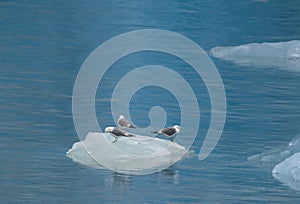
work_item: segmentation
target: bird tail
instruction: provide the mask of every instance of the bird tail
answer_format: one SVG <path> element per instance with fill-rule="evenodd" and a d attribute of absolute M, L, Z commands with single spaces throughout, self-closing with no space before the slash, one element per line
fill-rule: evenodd
<path fill-rule="evenodd" d="M 135 137 L 135 135 L 131 134 L 127 134 L 128 137 Z"/>
<path fill-rule="evenodd" d="M 159 131 L 153 131 L 150 133 L 156 134 L 160 134 Z"/>

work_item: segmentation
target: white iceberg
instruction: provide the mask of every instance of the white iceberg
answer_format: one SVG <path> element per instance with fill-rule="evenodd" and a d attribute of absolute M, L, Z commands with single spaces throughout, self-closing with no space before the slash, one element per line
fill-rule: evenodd
<path fill-rule="evenodd" d="M 273 168 L 272 173 L 273 177 L 292 188 L 296 190 L 300 190 L 300 152 L 294 154 L 290 157 L 278 164 Z"/>
<path fill-rule="evenodd" d="M 257 162 L 261 164 L 261 165 L 265 165 L 272 166 L 272 174 L 274 178 L 280 181 L 286 185 L 296 190 L 300 190 L 300 135 L 291 140 L 287 146 L 273 150 L 249 157 L 247 161 Z"/>
<path fill-rule="evenodd" d="M 236 46 L 220 47 L 222 46 L 215 47 L 210 50 L 210 55 L 221 59 L 231 61 L 239 65 L 244 66 L 269 67 L 274 67 L 282 69 L 288 69 L 292 71 L 300 71 L 300 40 L 291 40 L 293 41 L 270 43 L 253 43 Z"/>
<path fill-rule="evenodd" d="M 105 168 L 122 173 L 139 175 L 153 173 L 161 170 L 167 168 L 179 160 L 187 153 L 187 149 L 177 143 L 157 138 L 136 135 L 135 137 L 120 137 L 117 142 L 113 143 L 111 142 L 115 139 L 109 134 L 105 133 L 89 133 L 84 140 L 73 144 L 72 148 L 67 151 L 67 156 L 77 162 L 95 168 Z"/>
<path fill-rule="evenodd" d="M 300 134 L 299 134 L 285 146 L 274 149 L 249 157 L 248 156 L 248 161 L 259 163 L 262 165 L 269 166 L 273 166 L 278 163 L 284 160 L 289 157 L 295 153 L 300 152 Z"/>
<path fill-rule="evenodd" d="M 80 141 L 73 144 L 72 148 L 67 151 L 66 155 L 74 161 L 90 167 L 100 169 L 105 169 L 105 167 L 104 167 L 98 163 L 95 159 L 92 158 L 85 148 L 86 147 L 82 144 L 84 143 Z"/>

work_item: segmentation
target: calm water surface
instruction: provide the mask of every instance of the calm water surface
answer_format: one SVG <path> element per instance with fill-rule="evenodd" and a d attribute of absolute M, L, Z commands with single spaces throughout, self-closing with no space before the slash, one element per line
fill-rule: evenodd
<path fill-rule="evenodd" d="M 276 42 L 300 39 L 300 1 L 232 1 L 195 1 L 185 2 L 168 0 L 159 2 L 145 1 L 70 1 L 70 2 L 58 1 L 39 2 L 35 1 L 0 1 L 0 8 L 0 122 L 0 157 L 1 203 L 181 203 L 185 202 L 198 203 L 264 203 L 273 201 L 279 203 L 296 203 L 300 198 L 300 193 L 285 186 L 273 178 L 270 169 L 247 163 L 247 157 L 285 144 L 300 133 L 300 94 L 299 89 L 300 73 L 282 69 L 258 67 L 242 67 L 229 62 L 213 59 L 222 77 L 226 89 L 228 108 L 227 119 L 222 137 L 213 153 L 205 161 L 200 161 L 195 157 L 190 157 L 161 172 L 144 176 L 134 176 L 124 175 L 105 170 L 97 170 L 75 163 L 65 156 L 65 152 L 78 140 L 72 120 L 72 97 L 73 85 L 81 65 L 89 54 L 103 42 L 119 34 L 137 29 L 154 28 L 169 30 L 185 35 L 197 43 L 207 51 L 216 46 L 224 46 L 237 45 L 254 42 Z M 150 57 L 132 56 L 122 62 L 126 65 L 134 67 L 148 64 L 154 61 L 158 64 L 162 63 L 169 67 L 181 67 L 181 72 L 185 73 L 191 84 L 199 84 L 198 98 L 207 97 L 203 83 L 198 83 L 200 79 L 194 79 L 193 73 L 185 72 L 179 61 L 172 58 L 166 59 L 157 53 L 151 53 Z M 198 152 L 209 123 L 209 115 L 204 107 L 209 108 L 209 102 L 204 99 L 202 104 L 204 108 L 202 127 L 192 149 Z M 106 102 L 96 103 L 98 118 L 104 126 L 113 122 Z M 131 107 L 135 118 L 143 118 L 151 104 L 140 106 L 136 95 L 136 107 Z M 171 112 L 175 109 L 175 114 L 171 115 L 169 123 L 176 121 L 176 103 L 168 100 L 161 100 L 159 104 Z M 116 67 L 123 65 L 121 60 L 108 75 L 120 74 Z M 102 90 L 98 95 L 111 93 L 109 88 Z M 146 126 L 147 122 L 137 120 L 138 125 Z"/>

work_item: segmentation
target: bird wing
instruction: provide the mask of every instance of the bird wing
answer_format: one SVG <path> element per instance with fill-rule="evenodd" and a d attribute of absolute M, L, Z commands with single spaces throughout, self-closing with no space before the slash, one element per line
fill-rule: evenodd
<path fill-rule="evenodd" d="M 112 132 L 112 134 L 114 134 L 116 136 L 126 136 L 126 133 L 120 130 L 115 128 Z"/>
<path fill-rule="evenodd" d="M 120 119 L 118 122 L 119 125 L 121 126 L 125 126 L 129 125 L 129 121 L 125 119 Z"/>
<path fill-rule="evenodd" d="M 165 128 L 161 130 L 162 133 L 166 135 L 170 136 L 176 133 L 176 129 L 172 127 L 168 128 Z"/>

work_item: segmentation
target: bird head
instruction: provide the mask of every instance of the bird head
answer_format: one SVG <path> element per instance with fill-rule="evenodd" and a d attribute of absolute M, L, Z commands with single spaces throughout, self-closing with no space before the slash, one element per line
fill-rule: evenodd
<path fill-rule="evenodd" d="M 120 114 L 119 119 L 125 119 L 125 118 L 122 114 L 121 116 Z"/>
<path fill-rule="evenodd" d="M 175 128 L 176 132 L 179 132 L 181 129 L 181 127 L 177 125 L 172 126 Z"/>
<path fill-rule="evenodd" d="M 105 129 L 105 133 L 109 133 L 113 132 L 114 128 L 115 127 L 106 127 Z"/>

